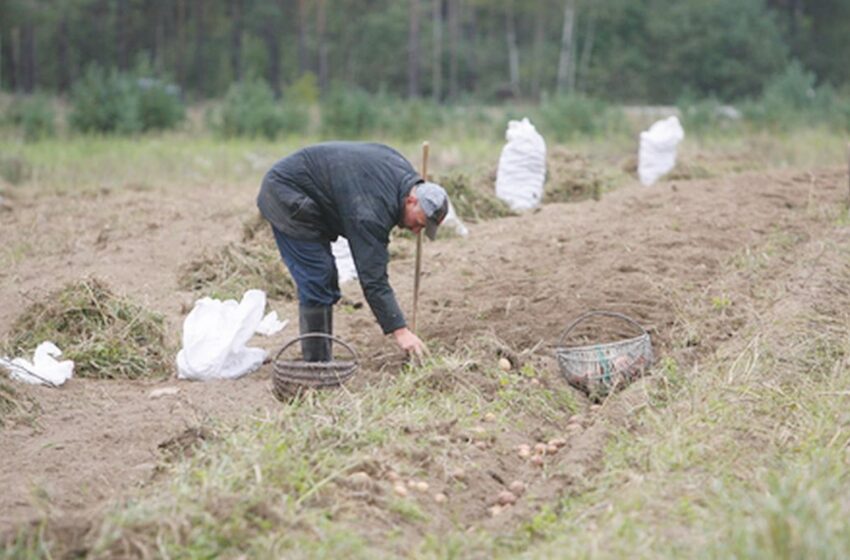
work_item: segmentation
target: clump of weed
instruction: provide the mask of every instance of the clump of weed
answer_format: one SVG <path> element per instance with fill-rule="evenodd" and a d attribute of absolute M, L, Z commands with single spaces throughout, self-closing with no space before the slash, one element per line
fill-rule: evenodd
<path fill-rule="evenodd" d="M 265 222 L 254 218 L 243 225 L 243 241 L 230 243 L 215 251 L 208 251 L 182 268 L 178 285 L 183 289 L 198 292 L 202 291 L 207 295 L 224 299 L 240 299 L 247 289 L 262 289 L 270 298 L 294 299 L 296 293 L 294 283 L 284 266 L 276 248 L 275 242 L 268 227 L 262 227 Z"/>
<path fill-rule="evenodd" d="M 569 202 L 590 199 L 599 200 L 603 192 L 611 188 L 612 180 L 600 170 L 594 166 L 586 157 L 561 147 L 550 148 L 547 158 L 547 180 L 544 190 L 544 203 Z"/>
<path fill-rule="evenodd" d="M 75 374 L 80 377 L 118 379 L 131 379 L 164 375 L 171 368 L 171 359 L 166 344 L 164 321 L 161 316 L 113 293 L 102 281 L 91 278 L 68 285 L 47 297 L 45 301 L 32 304 L 13 324 L 12 335 L 7 348 L 9 355 L 31 355 L 37 345 L 46 340 L 53 341 L 63 352 L 63 358 L 75 361 Z"/>
<path fill-rule="evenodd" d="M 497 197 L 493 186 L 495 182 L 493 178 L 484 176 L 474 179 L 459 173 L 438 177 L 437 181 L 447 192 L 457 215 L 463 220 L 474 222 L 511 215 L 512 213 L 508 205 Z"/>
<path fill-rule="evenodd" d="M 711 170 L 704 166 L 694 162 L 680 159 L 672 170 L 660 180 L 664 181 L 706 179 L 716 176 Z"/>
<path fill-rule="evenodd" d="M 22 156 L 0 156 L 0 177 L 12 185 L 18 185 L 28 180 L 32 175 L 32 167 Z"/>
<path fill-rule="evenodd" d="M 10 384 L 0 381 L 0 427 L 5 426 L 8 420 L 14 416 L 25 414 L 37 406 L 34 402 L 19 394 Z"/>

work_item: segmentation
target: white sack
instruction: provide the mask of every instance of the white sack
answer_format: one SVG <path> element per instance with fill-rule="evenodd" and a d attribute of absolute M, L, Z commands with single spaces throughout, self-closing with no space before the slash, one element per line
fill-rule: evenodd
<path fill-rule="evenodd" d="M 517 211 L 530 209 L 539 205 L 543 196 L 543 189 L 546 173 L 546 146 L 543 138 L 526 117 L 521 121 L 510 121 L 506 134 L 507 143 L 502 150 L 498 166 L 496 184 L 496 196 L 508 204 L 512 210 Z"/>
<path fill-rule="evenodd" d="M 0 358 L 0 366 L 9 370 L 12 379 L 31 384 L 46 384 L 45 380 L 58 387 L 73 376 L 74 362 L 70 360 L 59 361 L 55 359 L 61 356 L 62 352 L 53 342 L 44 341 L 35 350 L 32 362 L 22 358 L 16 358 L 10 361 L 6 358 Z"/>
<path fill-rule="evenodd" d="M 449 208 L 445 218 L 440 227 L 449 227 L 454 229 L 457 235 L 465 237 L 469 234 L 468 230 L 457 215 L 450 201 L 449 202 Z"/>
<path fill-rule="evenodd" d="M 672 170 L 676 163 L 677 147 L 684 137 L 684 131 L 677 117 L 673 116 L 656 122 L 648 130 L 641 133 L 640 138 L 638 172 L 641 183 L 647 186 L 653 184 L 662 176 Z"/>
<path fill-rule="evenodd" d="M 338 283 L 342 284 L 350 280 L 357 278 L 357 272 L 347 239 L 343 237 L 339 237 L 331 245 L 332 252 L 334 256 L 338 273 Z"/>
<path fill-rule="evenodd" d="M 266 294 L 260 290 L 248 290 L 238 304 L 235 300 L 222 301 L 206 297 L 198 300 L 184 321 L 182 338 L 183 346 L 177 356 L 178 378 L 197 380 L 230 379 L 239 377 L 257 369 L 263 362 L 267 354 L 264 349 L 246 347 L 246 343 L 253 336 L 262 320 L 266 304 Z"/>
<path fill-rule="evenodd" d="M 289 320 L 280 321 L 276 311 L 272 311 L 265 316 L 256 329 L 256 333 L 267 336 L 273 335 L 284 329 L 288 325 Z"/>

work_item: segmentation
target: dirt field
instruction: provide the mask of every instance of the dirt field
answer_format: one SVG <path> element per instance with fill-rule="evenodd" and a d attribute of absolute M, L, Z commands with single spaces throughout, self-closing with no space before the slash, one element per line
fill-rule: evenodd
<path fill-rule="evenodd" d="M 435 354 L 469 351 L 472 360 L 495 360 L 500 353 L 513 358 L 515 368 L 526 362 L 547 373 L 529 392 L 562 385 L 551 353 L 560 333 L 572 318 L 589 309 L 612 309 L 633 316 L 650 330 L 658 357 L 671 356 L 688 365 L 713 352 L 753 318 L 748 303 L 764 283 L 795 263 L 787 262 L 754 271 L 735 263 L 779 247 L 793 247 L 824 238 L 832 223 L 823 216 L 824 208 L 839 208 L 848 193 L 844 169 L 789 170 L 701 180 L 667 181 L 648 188 L 633 184 L 604 195 L 600 201 L 548 205 L 529 214 L 470 225 L 469 238 L 450 237 L 426 244 L 418 329 Z M 85 532 L 109 504 L 123 496 L 158 484 L 170 449 L 211 422 L 236 423 L 281 407 L 269 391 L 270 367 L 233 382 L 194 383 L 171 380 L 152 382 L 72 380 L 59 390 L 15 385 L 41 409 L 0 429 L 0 533 L 9 534 L 35 520 L 50 519 L 69 528 L 69 541 L 83 542 Z M 254 191 L 217 185 L 214 189 L 125 190 L 78 198 L 13 192 L 11 211 L 0 212 L 0 235 L 10 264 L 0 271 L 0 337 L 28 304 L 73 280 L 93 275 L 107 282 L 113 289 L 166 316 L 176 352 L 182 319 L 196 297 L 178 288 L 177 270 L 204 250 L 240 239 L 243 223 L 254 217 Z M 537 479 L 530 467 L 518 463 L 512 449 L 534 429 L 507 433 L 475 453 L 482 472 L 433 526 L 451 526 L 458 517 L 496 532 L 515 525 L 590 471 L 603 450 L 607 427 L 629 412 L 629 391 L 596 408 L 576 393 L 584 428 L 560 457 L 556 475 Z M 365 360 L 363 370 L 348 387 L 354 395 L 399 374 L 403 361 L 391 340 L 382 336 L 367 306 L 349 305 L 335 313 L 337 332 L 356 346 Z M 528 498 L 497 519 L 488 515 L 488 499 L 499 482 L 491 473 L 522 472 L 529 483 Z M 403 257 L 392 261 L 390 278 L 404 309 L 410 309 L 413 278 L 413 242 L 399 238 Z M 270 307 L 293 323 L 274 338 L 255 337 L 254 344 L 274 351 L 296 330 L 297 319 L 292 302 L 270 301 Z M 683 309 L 711 309 L 699 323 L 682 322 Z M 357 282 L 344 286 L 347 302 L 364 302 Z M 150 399 L 152 389 L 178 386 L 178 395 Z M 467 380 L 486 393 L 486 382 L 473 374 Z M 392 523 L 378 520 L 366 533 Z"/>

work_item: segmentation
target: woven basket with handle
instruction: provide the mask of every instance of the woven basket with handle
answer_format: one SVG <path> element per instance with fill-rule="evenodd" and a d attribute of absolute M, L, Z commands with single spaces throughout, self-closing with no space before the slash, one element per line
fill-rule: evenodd
<path fill-rule="evenodd" d="M 353 376 L 359 368 L 359 358 L 356 352 L 349 344 L 334 336 L 322 333 L 307 333 L 291 340 L 283 346 L 274 359 L 272 380 L 274 393 L 280 400 L 285 400 L 306 389 L 329 388 L 339 386 Z M 326 338 L 342 346 L 350 354 L 350 358 L 346 360 L 335 360 L 327 362 L 308 362 L 301 360 L 292 360 L 284 359 L 285 352 L 294 345 L 306 338 Z"/>
<path fill-rule="evenodd" d="M 653 351 L 649 333 L 638 323 L 629 317 L 620 313 L 608 311 L 589 311 L 576 318 L 564 331 L 555 350 L 555 354 L 561 374 L 572 385 L 584 391 L 594 400 L 599 400 L 613 391 L 623 387 L 642 375 L 653 363 Z M 626 322 L 635 332 L 635 336 L 620 340 L 595 344 L 570 345 L 566 343 L 570 334 L 582 323 L 597 317 L 610 317 Z"/>

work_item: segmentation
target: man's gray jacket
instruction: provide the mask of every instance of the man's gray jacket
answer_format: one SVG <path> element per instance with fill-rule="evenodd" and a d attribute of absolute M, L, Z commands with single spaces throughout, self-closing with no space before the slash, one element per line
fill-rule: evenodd
<path fill-rule="evenodd" d="M 294 239 L 310 241 L 331 242 L 341 235 L 348 239 L 364 295 L 385 334 L 405 326 L 405 320 L 387 278 L 389 232 L 402 221 L 405 199 L 414 185 L 423 181 L 420 176 L 403 156 L 391 148 L 380 144 L 348 142 L 328 142 L 307 147 L 277 162 L 264 178 L 257 202 L 261 213 L 277 230 Z"/>

